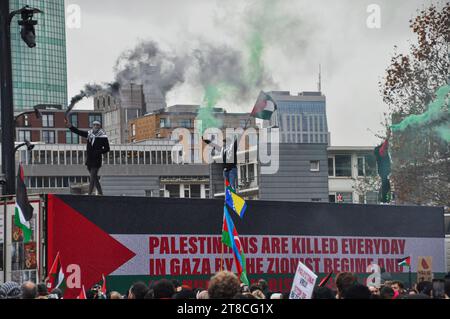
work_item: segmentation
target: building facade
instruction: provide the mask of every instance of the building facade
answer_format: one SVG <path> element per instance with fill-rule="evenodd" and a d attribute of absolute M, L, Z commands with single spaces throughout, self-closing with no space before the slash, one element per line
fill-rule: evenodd
<path fill-rule="evenodd" d="M 261 165 L 257 153 L 257 148 L 253 147 L 248 151 L 243 152 L 241 160 L 238 159 L 238 193 L 247 199 L 257 200 L 317 202 L 329 202 L 328 175 L 327 144 L 307 144 L 281 143 L 279 146 L 279 151 L 273 150 L 272 155 L 278 154 L 270 164 L 279 166 L 278 171 L 274 174 L 261 174 Z M 211 164 L 211 186 L 215 197 L 219 198 L 224 196 L 223 175 L 222 164 Z"/>
<path fill-rule="evenodd" d="M 38 21 L 36 28 L 36 48 L 29 49 L 22 40 L 18 23 L 19 15 L 14 18 L 11 25 L 12 70 L 13 74 L 14 109 L 17 112 L 30 109 L 39 104 L 46 104 L 67 105 L 67 73 L 65 19 L 65 0 L 31 0 L 27 1 L 15 0 L 10 0 L 10 10 L 17 10 L 26 5 L 38 8 L 45 14 L 36 14 L 34 19 Z"/>
<path fill-rule="evenodd" d="M 377 174 L 377 166 L 374 154 L 374 147 L 328 147 L 328 154 L 329 197 L 329 202 L 370 204 L 378 204 L 378 190 L 379 186 Z"/>
<path fill-rule="evenodd" d="M 180 149 L 172 141 L 153 141 L 143 145 L 111 145 L 111 151 L 103 157 L 103 166 L 100 172 L 102 188 L 105 195 L 112 196 L 142 196 L 180 198 L 210 198 L 209 165 L 180 165 Z M 48 145 L 37 145 L 33 151 L 22 150 L 17 153 L 17 161 L 23 162 L 27 186 L 30 194 L 45 193 L 52 193 L 61 194 L 80 193 L 80 189 L 86 189 L 90 177 L 84 164 L 86 157 L 86 146 L 80 145 L 46 144 Z"/>
<path fill-rule="evenodd" d="M 68 130 L 65 124 L 65 111 L 53 108 L 48 108 L 41 111 L 42 115 L 42 119 L 37 119 L 35 114 L 31 114 L 19 117 L 16 122 L 16 141 L 21 142 L 27 140 L 34 143 L 53 144 L 78 144 L 85 143 L 82 138 Z M 80 111 L 73 111 L 70 116 L 70 120 L 72 124 L 82 130 L 88 130 L 91 128 L 94 121 L 98 121 L 102 122 L 102 113 L 97 111 Z"/>
<path fill-rule="evenodd" d="M 287 91 L 274 91 L 270 93 L 277 104 L 278 108 L 271 120 L 270 125 L 279 127 L 281 143 L 326 144 L 330 144 L 330 135 L 328 129 L 326 109 L 326 97 L 320 92 L 301 92 L 296 96 Z"/>
<path fill-rule="evenodd" d="M 139 118 L 129 121 L 128 125 L 129 135 L 129 142 L 136 143 L 148 140 L 161 138 L 164 139 L 171 137 L 173 130 L 180 128 L 185 128 L 191 131 L 192 135 L 198 133 L 195 129 L 195 122 L 201 106 L 195 105 L 175 105 L 167 108 L 156 111 Z M 214 110 L 214 116 L 222 125 L 218 129 L 235 128 L 244 128 L 249 117 L 249 114 L 243 113 L 229 113 L 219 107 Z M 248 121 L 248 127 L 256 126 L 256 120 L 253 118 Z"/>
<path fill-rule="evenodd" d="M 118 96 L 114 96 L 107 94 L 99 94 L 94 97 L 94 110 L 103 113 L 104 120 L 103 127 L 110 139 L 110 144 L 123 144 L 128 143 L 129 137 L 129 133 L 127 123 L 131 120 L 142 116 L 145 112 L 145 99 L 142 85 L 130 84 L 120 88 Z"/>

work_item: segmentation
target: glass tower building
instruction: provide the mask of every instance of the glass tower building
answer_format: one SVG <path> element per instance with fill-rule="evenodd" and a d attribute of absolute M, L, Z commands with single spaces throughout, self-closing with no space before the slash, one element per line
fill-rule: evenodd
<path fill-rule="evenodd" d="M 275 91 L 271 93 L 272 98 L 277 102 L 278 108 L 271 120 L 271 125 L 280 127 L 280 143 L 330 144 L 330 137 L 328 127 L 326 109 L 326 97 L 320 92 L 301 92 L 296 96 L 292 95 L 287 91 Z"/>
<path fill-rule="evenodd" d="M 10 11 L 19 9 L 26 5 L 42 10 L 44 14 L 36 14 L 33 19 L 38 21 L 36 28 L 36 48 L 30 48 L 22 41 L 20 33 L 21 28 L 18 24 L 19 14 L 14 18 L 11 25 L 12 68 L 13 74 L 14 106 L 15 113 L 29 109 L 39 104 L 61 105 L 65 107 L 67 103 L 67 76 L 66 53 L 65 12 L 64 0 L 10 0 Z"/>

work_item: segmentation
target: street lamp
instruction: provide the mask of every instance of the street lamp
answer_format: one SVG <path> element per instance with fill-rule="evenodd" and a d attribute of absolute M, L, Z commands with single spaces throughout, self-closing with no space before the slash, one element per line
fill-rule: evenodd
<path fill-rule="evenodd" d="M 11 52 L 11 36 L 10 29 L 12 20 L 17 14 L 21 14 L 21 20 L 18 22 L 21 27 L 21 37 L 28 47 L 32 48 L 36 46 L 36 41 L 35 26 L 38 22 L 33 19 L 33 15 L 37 13 L 42 13 L 41 10 L 27 6 L 23 7 L 22 9 L 10 12 L 9 0 L 0 0 L 0 78 L 1 88 L 0 100 L 1 116 L 2 138 L 2 170 L 5 180 L 5 186 L 2 192 L 6 195 L 15 194 L 15 162 L 14 141 L 15 125 L 13 95 L 12 63 Z"/>
<path fill-rule="evenodd" d="M 42 114 L 38 106 L 36 106 L 32 109 L 34 110 L 25 111 L 15 116 L 15 123 L 21 117 L 26 115 L 33 114 L 35 115 L 36 119 L 38 119 L 38 120 L 42 118 Z"/>
<path fill-rule="evenodd" d="M 9 24 L 15 15 L 21 14 L 21 20 L 18 21 L 18 23 L 21 27 L 21 36 L 22 40 L 26 43 L 29 48 L 33 48 L 36 47 L 36 39 L 35 26 L 39 23 L 33 19 L 34 14 L 43 13 L 42 11 L 36 8 L 33 8 L 27 5 L 19 10 L 14 11 L 10 13 L 9 20 L 10 18 Z"/>
<path fill-rule="evenodd" d="M 27 149 L 30 153 L 35 147 L 36 146 L 27 140 L 24 141 L 24 142 L 15 147 L 14 152 L 15 154 L 21 147 L 26 146 L 27 146 Z"/>

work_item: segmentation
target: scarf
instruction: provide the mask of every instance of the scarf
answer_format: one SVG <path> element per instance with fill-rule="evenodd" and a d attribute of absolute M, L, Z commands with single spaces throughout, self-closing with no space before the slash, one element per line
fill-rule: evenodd
<path fill-rule="evenodd" d="M 93 131 L 95 130 L 90 130 L 88 133 L 88 142 L 91 143 L 92 147 L 94 145 L 96 137 L 97 138 L 107 138 L 106 132 L 102 129 L 100 129 L 96 132 Z"/>

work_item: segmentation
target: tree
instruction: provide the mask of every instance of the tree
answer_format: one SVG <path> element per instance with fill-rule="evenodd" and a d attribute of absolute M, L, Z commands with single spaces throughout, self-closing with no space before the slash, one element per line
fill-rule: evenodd
<path fill-rule="evenodd" d="M 389 132 L 389 123 L 397 124 L 407 117 L 413 114 L 421 114 L 427 111 L 428 105 L 432 102 L 439 87 L 446 85 L 449 80 L 449 53 L 448 48 L 450 40 L 450 3 L 433 4 L 418 13 L 417 17 L 410 21 L 410 28 L 417 37 L 417 41 L 411 44 L 408 54 L 398 53 L 396 48 L 390 64 L 387 68 L 385 77 L 380 83 L 380 90 L 384 101 L 388 107 L 388 111 L 385 115 Z M 393 162 L 391 177 L 398 204 L 405 204 L 440 205 L 449 206 L 450 202 L 450 151 L 448 142 L 444 140 L 435 134 L 434 127 L 443 125 L 442 120 L 438 123 L 433 123 L 395 133 L 391 141 L 391 153 Z M 450 125 L 449 116 L 446 121 Z"/>

